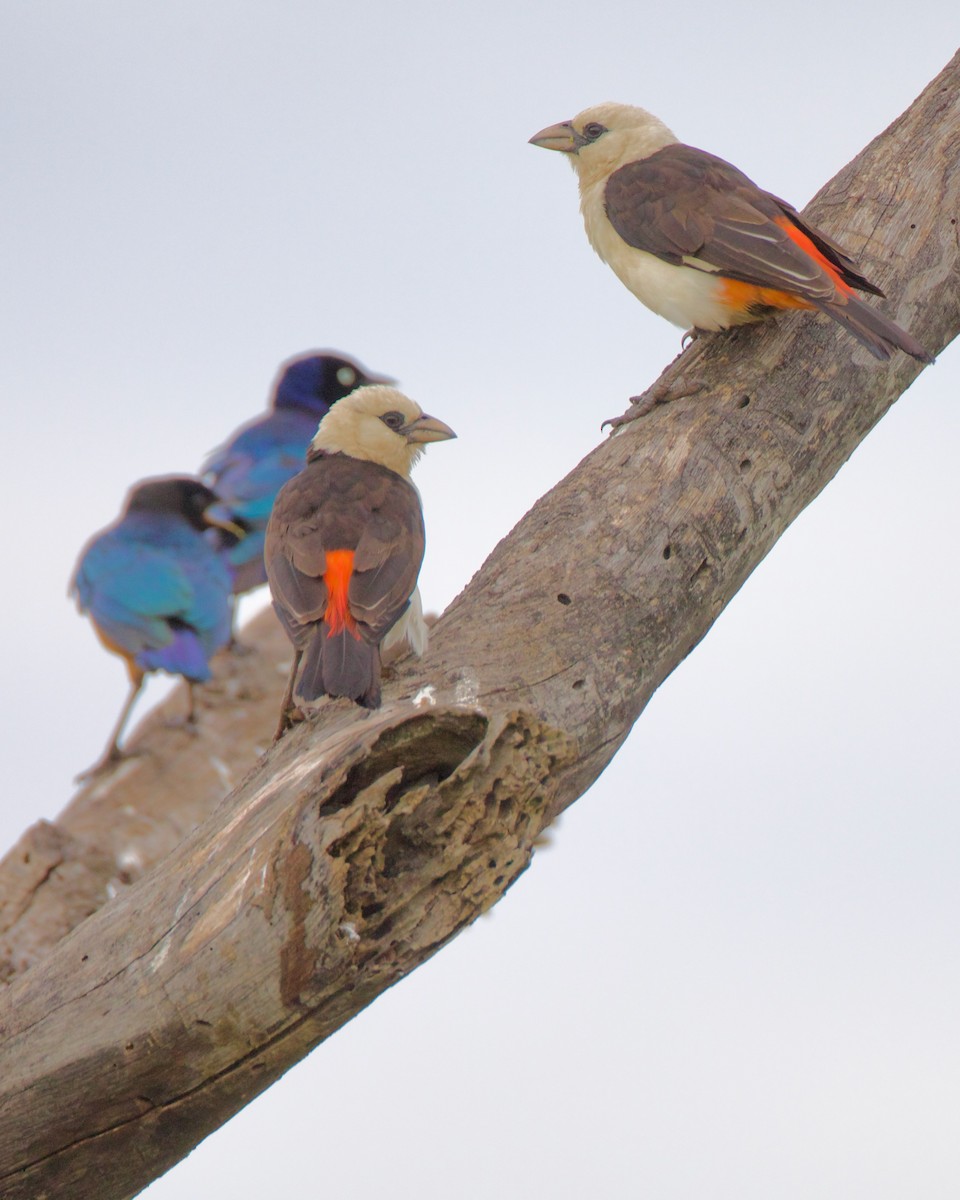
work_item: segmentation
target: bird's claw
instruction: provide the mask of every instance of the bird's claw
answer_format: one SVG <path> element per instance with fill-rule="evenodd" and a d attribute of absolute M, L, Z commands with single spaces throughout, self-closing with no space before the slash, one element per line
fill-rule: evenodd
<path fill-rule="evenodd" d="M 117 765 L 125 760 L 137 757 L 142 752 L 137 750 L 124 751 L 114 746 L 96 762 L 73 777 L 75 783 L 85 783 L 108 772 Z"/>
<path fill-rule="evenodd" d="M 688 381 L 677 384 L 661 380 L 640 395 L 630 397 L 630 407 L 622 416 L 606 419 L 601 426 L 601 431 L 609 425 L 611 428 L 611 436 L 624 426 L 650 413 L 655 408 L 682 398 L 698 394 L 706 388 L 705 382 L 699 379 L 692 379 Z"/>
<path fill-rule="evenodd" d="M 694 327 L 689 328 L 691 329 L 686 330 L 681 339 L 681 353 L 686 350 L 688 346 L 694 343 L 701 336 L 701 331 Z"/>
<path fill-rule="evenodd" d="M 282 712 L 273 738 L 273 743 L 276 744 L 287 732 L 306 719 L 306 714 L 298 707 L 295 706 Z"/>

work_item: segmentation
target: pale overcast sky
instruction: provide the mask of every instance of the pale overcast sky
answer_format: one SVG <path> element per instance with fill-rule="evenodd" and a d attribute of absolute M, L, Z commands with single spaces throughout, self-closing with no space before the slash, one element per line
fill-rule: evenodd
<path fill-rule="evenodd" d="M 145 475 L 192 469 L 239 422 L 259 411 L 279 360 L 314 346 L 336 347 L 389 375 L 460 434 L 417 469 L 429 534 L 421 589 L 430 608 L 446 605 L 526 508 L 600 440 L 599 423 L 654 379 L 679 346 L 680 332 L 643 309 L 588 249 L 567 164 L 526 144 L 538 129 L 606 98 L 644 105 L 686 140 L 732 160 L 762 185 L 799 205 L 902 111 L 952 56 L 960 30 L 956 1 L 802 5 L 591 3 L 270 3 L 7 0 L 0 15 L 0 134 L 3 140 L 2 432 L 8 499 L 3 612 L 4 846 L 70 799 L 72 775 L 98 754 L 127 687 L 121 663 L 104 653 L 64 592 L 84 540 L 114 517 L 129 483 Z M 955 445 L 960 431 L 960 353 L 952 346 L 900 401 L 756 572 L 709 635 L 655 697 L 621 753 L 498 908 L 371 1007 L 144 1194 L 152 1200 L 281 1196 L 516 1198 L 955 1198 L 960 1190 L 960 873 Z"/>

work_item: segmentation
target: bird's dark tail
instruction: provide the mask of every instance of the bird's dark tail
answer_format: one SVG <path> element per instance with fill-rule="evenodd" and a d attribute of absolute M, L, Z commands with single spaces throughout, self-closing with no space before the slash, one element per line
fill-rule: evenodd
<path fill-rule="evenodd" d="M 162 670 L 173 674 L 179 674 L 194 682 L 207 682 L 212 676 L 206 653 L 196 631 L 173 618 L 169 623 L 171 627 L 171 640 L 166 646 L 142 649 L 136 656 L 136 664 L 144 671 Z"/>
<path fill-rule="evenodd" d="M 323 695 L 346 697 L 367 708 L 379 708 L 381 700 L 379 647 L 355 636 L 346 628 L 333 636 L 329 636 L 329 625 L 324 621 L 317 627 L 304 651 L 302 668 L 296 694 L 307 700 L 314 700 Z"/>
<path fill-rule="evenodd" d="M 910 334 L 880 312 L 853 295 L 845 295 L 816 306 L 843 326 L 878 359 L 884 360 L 889 359 L 896 348 L 918 360 L 928 364 L 934 362 L 934 357 Z"/>

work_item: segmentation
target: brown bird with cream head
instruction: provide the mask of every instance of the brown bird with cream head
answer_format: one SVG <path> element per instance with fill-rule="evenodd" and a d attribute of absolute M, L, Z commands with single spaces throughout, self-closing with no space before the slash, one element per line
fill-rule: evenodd
<path fill-rule="evenodd" d="M 854 294 L 855 289 L 881 297 L 884 293 L 861 274 L 848 254 L 785 202 L 763 190 L 725 160 L 680 142 L 661 120 L 642 109 L 612 102 L 589 108 L 571 120 L 544 129 L 530 139 L 532 144 L 566 153 L 578 177 L 583 219 L 590 244 L 632 293 L 651 310 L 691 332 L 717 330 L 756 321 L 784 309 L 818 309 L 840 323 L 877 359 L 888 359 L 896 348 L 927 364 L 934 359 L 914 337 Z"/>
<path fill-rule="evenodd" d="M 267 527 L 264 559 L 275 608 L 296 651 L 276 737 L 280 737 L 290 722 L 294 692 L 306 701 L 325 696 L 346 697 L 367 708 L 380 707 L 381 647 L 404 636 L 418 652 L 426 645 L 426 631 L 416 588 L 426 540 L 419 494 L 408 476 L 427 443 L 456 437 L 445 423 L 423 413 L 416 403 L 394 388 L 377 385 L 360 388 L 334 405 L 323 418 L 308 451 L 306 467 L 279 491 Z"/>

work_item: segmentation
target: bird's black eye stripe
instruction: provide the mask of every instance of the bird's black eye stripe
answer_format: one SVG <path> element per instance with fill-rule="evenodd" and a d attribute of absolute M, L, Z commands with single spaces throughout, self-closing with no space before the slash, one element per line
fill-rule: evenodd
<path fill-rule="evenodd" d="M 584 126 L 583 133 L 584 137 L 591 141 L 598 139 L 601 135 L 607 131 L 606 127 L 598 122 L 590 122 Z"/>
<path fill-rule="evenodd" d="M 403 414 L 397 411 L 391 411 L 381 415 L 381 420 L 392 430 L 399 430 L 405 423 L 405 418 Z"/>

